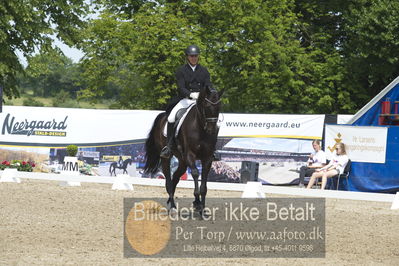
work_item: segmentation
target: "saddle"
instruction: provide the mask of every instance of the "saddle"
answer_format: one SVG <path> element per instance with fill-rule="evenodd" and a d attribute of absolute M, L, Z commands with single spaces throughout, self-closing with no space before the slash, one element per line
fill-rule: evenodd
<path fill-rule="evenodd" d="M 182 108 L 178 110 L 175 117 L 174 130 L 174 136 L 177 137 L 179 131 L 181 126 L 185 119 L 188 113 L 191 109 L 191 108 L 195 106 L 195 103 L 192 104 L 186 108 Z M 163 134 L 166 138 L 167 135 L 167 124 L 169 123 L 165 123 Z"/>

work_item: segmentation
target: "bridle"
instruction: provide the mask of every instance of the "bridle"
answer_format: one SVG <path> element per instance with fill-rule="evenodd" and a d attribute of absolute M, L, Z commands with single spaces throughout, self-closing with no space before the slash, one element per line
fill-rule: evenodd
<path fill-rule="evenodd" d="M 214 117 L 206 117 L 205 112 L 205 108 L 201 108 L 202 110 L 199 109 L 198 104 L 196 104 L 197 111 L 201 114 L 200 115 L 199 117 L 201 121 L 204 126 L 203 127 L 204 131 L 206 128 L 208 123 L 217 123 L 219 118 L 218 116 Z M 214 102 L 210 100 L 206 97 L 205 96 L 204 100 L 212 105 L 216 105 L 220 103 L 221 101 L 220 97 L 217 101 Z"/>
<path fill-rule="evenodd" d="M 212 101 L 205 97 L 205 101 L 206 101 L 211 104 L 214 105 L 215 105 L 221 102 L 221 99 L 217 100 L 216 102 L 212 102 Z"/>

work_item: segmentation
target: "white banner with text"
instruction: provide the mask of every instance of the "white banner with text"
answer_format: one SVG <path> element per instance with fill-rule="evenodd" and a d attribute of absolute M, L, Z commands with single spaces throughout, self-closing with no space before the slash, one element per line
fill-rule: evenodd
<path fill-rule="evenodd" d="M 0 145 L 19 146 L 25 146 L 60 147 L 75 144 L 81 147 L 125 144 L 133 141 L 146 139 L 155 118 L 161 111 L 133 110 L 107 110 L 40 107 L 4 106 L 3 111 L 0 115 Z M 220 114 L 220 127 L 219 137 L 281 138 L 302 139 L 321 139 L 324 120 L 324 115 L 279 115 L 257 114 Z"/>
<path fill-rule="evenodd" d="M 326 151 L 327 155 L 331 155 L 335 148 L 337 143 L 341 142 L 345 144 L 346 149 L 348 156 L 352 161 L 356 162 L 385 163 L 387 139 L 387 127 L 353 126 L 346 126 L 326 125 L 325 140 Z"/>
<path fill-rule="evenodd" d="M 65 146 L 71 144 L 75 144 L 79 146 L 94 146 L 122 144 L 137 139 L 145 139 L 152 125 L 152 123 L 159 111 L 127 110 L 109 110 L 87 109 L 61 108 L 37 107 L 9 106 L 5 106 L 0 114 L 0 119 L 1 139 L 0 144 L 5 145 L 39 146 L 50 147 Z"/>
<path fill-rule="evenodd" d="M 222 121 L 219 136 L 240 137 L 276 138 L 312 139 L 321 139 L 323 130 L 324 115 L 304 115 L 272 114 L 223 114 L 219 116 Z"/>

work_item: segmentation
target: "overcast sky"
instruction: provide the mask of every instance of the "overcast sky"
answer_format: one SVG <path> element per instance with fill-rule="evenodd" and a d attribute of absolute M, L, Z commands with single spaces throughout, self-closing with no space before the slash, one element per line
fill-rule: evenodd
<path fill-rule="evenodd" d="M 57 40 L 55 41 L 55 45 L 59 47 L 68 58 L 71 58 L 74 63 L 77 63 L 83 57 L 83 53 L 79 50 L 75 48 L 72 48 Z"/>
<path fill-rule="evenodd" d="M 55 40 L 54 43 L 54 45 L 58 47 L 62 50 L 66 57 L 71 58 L 74 63 L 78 63 L 81 58 L 83 57 L 83 53 L 79 50 L 75 48 L 72 48 L 66 45 L 60 41 L 59 40 Z M 26 67 L 27 65 L 27 61 L 26 59 L 20 51 L 16 51 L 16 53 L 18 56 L 22 64 Z"/>

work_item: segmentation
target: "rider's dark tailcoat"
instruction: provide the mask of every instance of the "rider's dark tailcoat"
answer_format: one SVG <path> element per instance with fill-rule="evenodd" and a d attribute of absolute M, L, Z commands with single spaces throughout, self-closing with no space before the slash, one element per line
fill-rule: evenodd
<path fill-rule="evenodd" d="M 210 79 L 210 75 L 207 69 L 201 65 L 197 64 L 194 72 L 188 63 L 180 67 L 179 67 L 176 73 L 177 84 L 179 92 L 180 99 L 184 98 L 188 98 L 191 92 L 199 92 L 201 88 L 207 86 L 212 87 Z"/>

